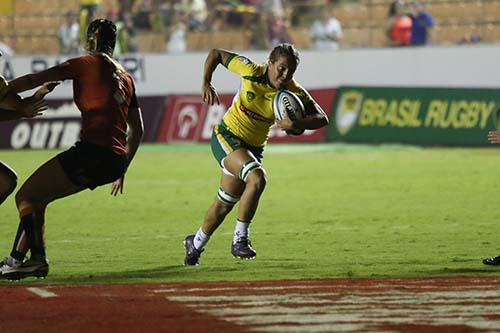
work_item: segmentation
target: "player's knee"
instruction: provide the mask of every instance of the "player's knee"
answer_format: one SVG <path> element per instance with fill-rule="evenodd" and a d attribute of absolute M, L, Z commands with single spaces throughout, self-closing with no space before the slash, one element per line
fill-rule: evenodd
<path fill-rule="evenodd" d="M 253 169 L 249 175 L 248 176 L 246 181 L 247 185 L 245 186 L 253 188 L 255 191 L 259 192 L 263 192 L 265 188 L 267 181 L 267 177 L 265 171 L 262 167 L 258 167 L 258 168 Z"/>
<path fill-rule="evenodd" d="M 24 194 L 21 187 L 21 189 L 16 193 L 15 198 L 16 206 L 19 207 L 20 207 L 21 204 L 26 201 L 25 198 Z"/>
<path fill-rule="evenodd" d="M 239 178 L 245 182 L 247 182 L 248 177 L 252 174 L 254 170 L 261 168 L 261 164 L 257 161 L 253 159 L 246 161 L 242 166 L 239 173 Z"/>
<path fill-rule="evenodd" d="M 40 204 L 36 198 L 29 194 L 29 190 L 28 192 L 24 187 L 21 187 L 17 192 L 15 196 L 16 205 L 18 208 L 24 206 L 36 206 Z"/>

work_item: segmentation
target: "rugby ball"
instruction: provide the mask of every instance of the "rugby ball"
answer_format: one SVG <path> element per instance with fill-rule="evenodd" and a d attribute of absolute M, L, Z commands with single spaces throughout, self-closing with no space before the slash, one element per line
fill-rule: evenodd
<path fill-rule="evenodd" d="M 276 120 L 280 121 L 284 119 L 285 114 L 293 121 L 300 119 L 305 117 L 305 110 L 302 102 L 297 95 L 292 92 L 288 90 L 279 90 L 276 95 L 273 102 L 273 109 Z M 299 135 L 303 133 L 303 130 L 298 132 L 296 131 L 292 131 L 292 134 Z"/>

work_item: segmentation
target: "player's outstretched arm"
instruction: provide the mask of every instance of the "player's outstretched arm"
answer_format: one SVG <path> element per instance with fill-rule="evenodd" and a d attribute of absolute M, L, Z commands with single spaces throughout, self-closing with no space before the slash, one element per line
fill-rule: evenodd
<path fill-rule="evenodd" d="M 66 62 L 59 65 L 55 66 L 43 71 L 36 73 L 28 74 L 17 78 L 13 80 L 9 81 L 9 88 L 16 93 L 20 93 L 25 91 L 30 90 L 43 85 L 46 83 L 50 85 L 53 82 L 57 81 L 61 81 L 68 78 L 68 72 L 69 64 L 70 63 Z M 47 93 L 53 90 L 57 84 L 55 84 Z"/>
<path fill-rule="evenodd" d="M 488 134 L 488 141 L 492 144 L 500 144 L 500 131 L 489 131 Z"/>
<path fill-rule="evenodd" d="M 47 109 L 47 104 L 43 99 L 48 93 L 52 92 L 55 87 L 60 84 L 58 82 L 47 82 L 42 85 L 31 97 L 25 98 L 21 100 L 19 110 L 22 117 L 31 118 L 43 114 L 41 113 Z"/>
<path fill-rule="evenodd" d="M 40 115 L 47 109 L 47 105 L 43 99 L 38 99 L 33 97 L 26 98 L 22 98 L 17 94 L 10 90 L 6 94 L 0 101 L 0 121 L 12 120 L 21 118 L 25 117 L 29 118 Z"/>
<path fill-rule="evenodd" d="M 214 103 L 220 104 L 220 100 L 218 95 L 215 89 L 211 84 L 212 76 L 215 70 L 219 64 L 224 64 L 230 56 L 231 54 L 227 51 L 220 49 L 212 49 L 208 54 L 204 64 L 204 70 L 202 82 L 202 100 L 210 105 L 216 104 Z"/>

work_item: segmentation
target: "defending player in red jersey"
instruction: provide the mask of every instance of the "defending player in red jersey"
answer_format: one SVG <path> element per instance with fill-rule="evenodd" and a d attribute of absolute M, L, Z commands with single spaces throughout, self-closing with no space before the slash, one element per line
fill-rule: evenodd
<path fill-rule="evenodd" d="M 88 55 L 75 58 L 41 72 L 24 76 L 10 82 L 11 89 L 17 92 L 25 91 L 41 85 L 46 82 L 73 79 L 73 94 L 74 100 L 82 115 L 82 128 L 79 141 L 72 147 L 49 160 L 35 171 L 22 186 L 16 195 L 16 202 L 20 217 L 20 222 L 10 256 L 5 259 L 1 268 L 1 277 L 9 279 L 20 279 L 28 276 L 45 277 L 48 273 L 48 262 L 46 258 L 44 242 L 44 213 L 47 205 L 55 200 L 81 191 L 87 188 L 92 189 L 104 184 L 112 183 L 111 195 L 116 195 L 123 192 L 124 175 L 138 148 L 143 134 L 143 126 L 141 112 L 137 101 L 133 79 L 118 62 L 112 59 L 116 38 L 116 26 L 110 21 L 98 18 L 89 25 L 87 33 L 87 45 Z M 28 249 L 31 253 L 30 259 L 24 260 Z"/>

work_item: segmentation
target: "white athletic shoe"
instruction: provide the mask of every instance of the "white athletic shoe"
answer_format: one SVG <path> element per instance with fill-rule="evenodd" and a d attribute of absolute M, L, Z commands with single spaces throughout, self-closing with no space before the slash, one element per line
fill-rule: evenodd
<path fill-rule="evenodd" d="M 39 278 L 44 278 L 48 275 L 49 267 L 48 260 L 45 258 L 31 258 L 18 265 L 11 266 L 7 264 L 7 259 L 2 262 L 3 264 L 0 268 L 1 273 L 0 278 L 4 279 L 13 280 L 19 280 L 31 276 Z"/>

